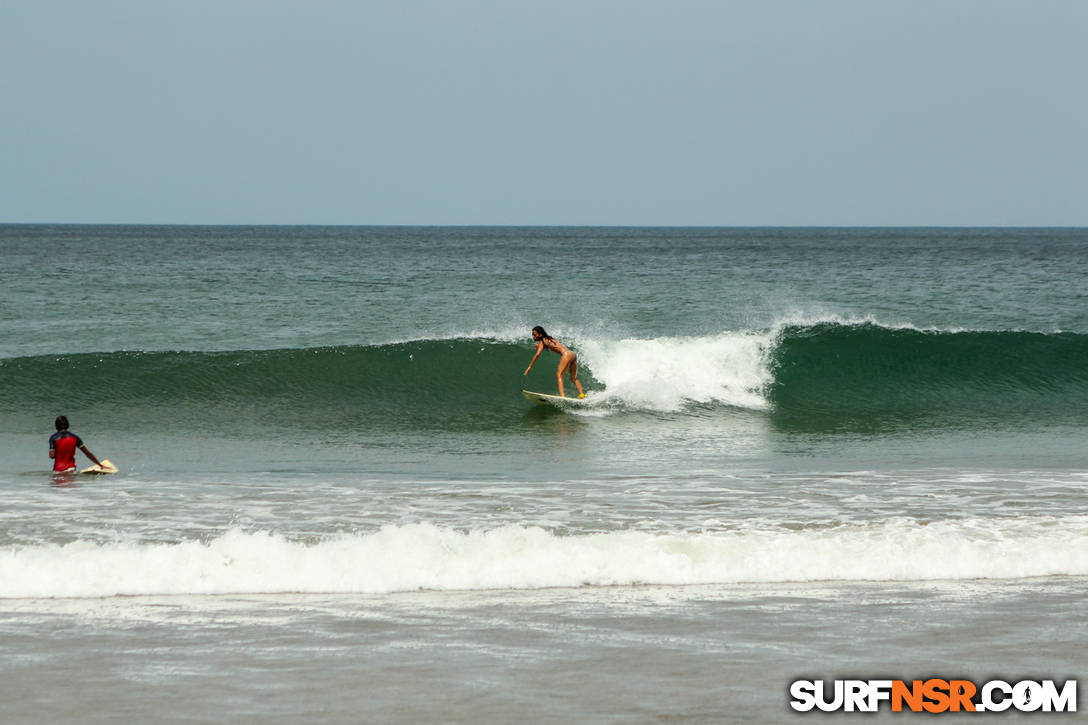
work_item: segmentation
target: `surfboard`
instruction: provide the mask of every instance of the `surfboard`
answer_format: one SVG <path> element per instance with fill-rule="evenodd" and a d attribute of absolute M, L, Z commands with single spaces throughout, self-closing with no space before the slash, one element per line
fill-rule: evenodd
<path fill-rule="evenodd" d="M 549 394 L 530 391 L 523 389 L 521 392 L 526 399 L 534 403 L 557 406 L 559 407 L 583 405 L 587 403 L 587 398 L 567 397 L 562 397 L 558 395 Z"/>
<path fill-rule="evenodd" d="M 110 474 L 117 473 L 119 469 L 107 459 L 101 459 L 101 466 L 97 465 L 91 466 L 80 471 L 81 474 Z"/>

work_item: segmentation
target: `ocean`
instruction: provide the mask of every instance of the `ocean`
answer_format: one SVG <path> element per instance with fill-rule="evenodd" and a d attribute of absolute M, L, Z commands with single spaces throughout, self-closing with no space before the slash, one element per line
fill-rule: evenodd
<path fill-rule="evenodd" d="M 221 723 L 794 722 L 789 685 L 799 679 L 1075 680 L 1088 666 L 1088 229 L 267 227 L 0 225 L 0 720 L 6 723 L 216 722 Z M 546 351 L 526 377 L 537 324 L 576 352 L 587 404 L 563 409 L 529 403 L 520 389 L 555 393 L 558 356 Z M 121 469 L 111 476 L 52 475 L 47 442 L 61 413 L 90 450 Z M 911 719 L 886 707 L 876 720 Z"/>

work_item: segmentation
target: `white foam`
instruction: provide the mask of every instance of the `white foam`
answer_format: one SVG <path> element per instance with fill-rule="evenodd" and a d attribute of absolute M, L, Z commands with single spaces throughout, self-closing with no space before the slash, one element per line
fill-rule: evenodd
<path fill-rule="evenodd" d="M 580 341 L 580 358 L 592 371 L 593 376 L 604 384 L 606 397 L 636 407 L 667 411 L 677 410 L 689 403 L 719 403 L 743 408 L 764 409 L 769 405 L 763 394 L 772 377 L 768 355 L 774 339 L 773 332 L 726 332 L 711 336 L 601 341 Z"/>
<path fill-rule="evenodd" d="M 206 543 L 99 543 L 81 542 L 0 549 L 0 598 L 85 597 L 156 594 L 299 593 L 381 593 L 416 590 L 523 589 L 644 584 L 677 585 L 758 582 L 867 580 L 888 581 L 1037 577 L 1051 575 L 1088 575 L 1088 516 L 949 521 L 926 524 L 908 520 L 791 530 L 779 527 L 695 533 L 655 533 L 633 530 L 572 536 L 557 535 L 538 527 L 513 525 L 484 531 L 460 531 L 424 523 L 385 527 L 370 534 L 344 534 L 317 542 L 296 542 L 274 533 L 231 530 Z"/>

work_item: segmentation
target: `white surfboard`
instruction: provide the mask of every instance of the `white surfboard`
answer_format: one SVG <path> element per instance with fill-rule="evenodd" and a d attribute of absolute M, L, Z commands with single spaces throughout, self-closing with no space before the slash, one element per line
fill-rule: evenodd
<path fill-rule="evenodd" d="M 585 405 L 587 402 L 587 398 L 567 397 L 556 395 L 523 390 L 521 392 L 527 400 L 540 404 L 551 405 L 560 407 Z"/>
<path fill-rule="evenodd" d="M 101 459 L 101 465 L 93 465 L 80 471 L 81 474 L 110 474 L 117 473 L 119 469 L 107 459 Z"/>

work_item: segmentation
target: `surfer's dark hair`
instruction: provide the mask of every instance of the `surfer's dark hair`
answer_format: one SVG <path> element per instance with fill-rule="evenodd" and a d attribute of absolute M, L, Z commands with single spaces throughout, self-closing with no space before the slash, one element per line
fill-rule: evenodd
<path fill-rule="evenodd" d="M 69 428 L 69 422 L 66 416 L 61 415 L 56 418 L 55 422 L 55 426 L 58 431 L 65 430 Z"/>
<path fill-rule="evenodd" d="M 532 332 L 540 334 L 543 338 L 551 339 L 555 339 L 545 331 L 543 327 L 538 325 L 533 328 Z"/>

